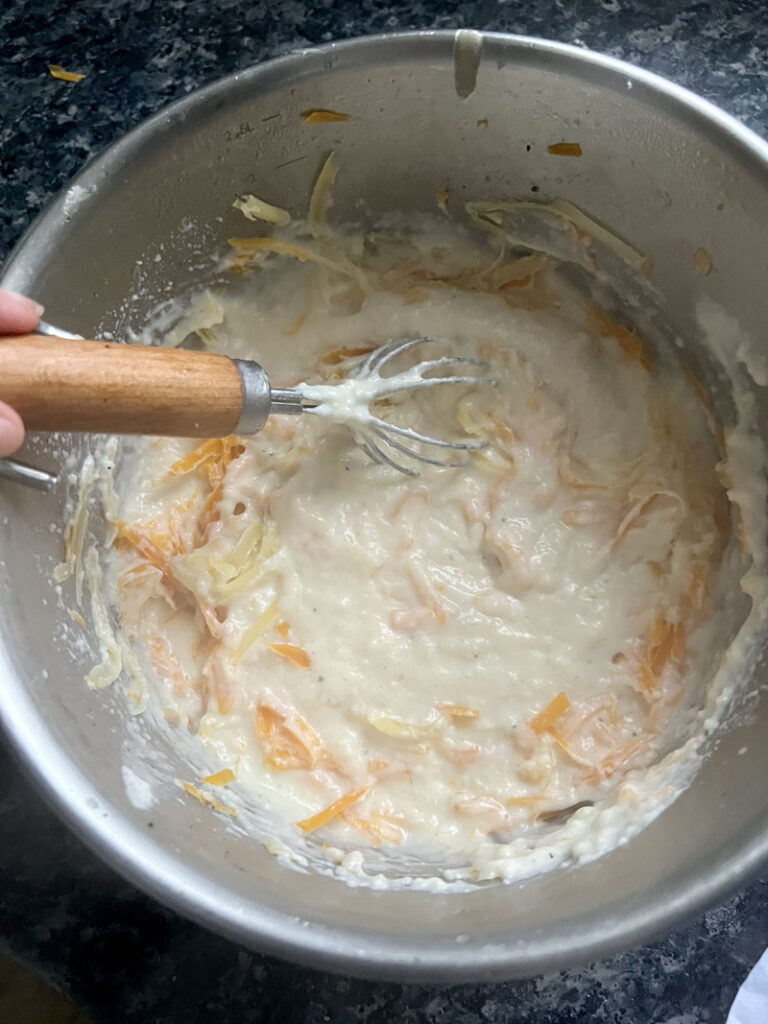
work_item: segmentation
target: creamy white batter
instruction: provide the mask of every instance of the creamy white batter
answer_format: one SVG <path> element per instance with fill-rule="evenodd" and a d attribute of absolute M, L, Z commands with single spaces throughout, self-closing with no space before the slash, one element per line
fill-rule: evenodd
<path fill-rule="evenodd" d="M 392 338 L 426 335 L 446 339 L 442 351 L 488 360 L 500 387 L 445 386 L 386 404 L 379 414 L 441 437 L 487 438 L 491 445 L 454 470 L 422 466 L 414 479 L 368 462 L 349 432 L 320 417 L 272 418 L 260 436 L 199 443 L 164 439 L 141 443 L 121 474 L 115 562 L 123 633 L 149 671 L 167 719 L 195 732 L 210 754 L 212 781 L 187 790 L 225 814 L 229 792 L 257 802 L 274 820 L 273 852 L 289 855 L 306 844 L 344 869 L 364 876 L 374 848 L 395 866 L 400 858 L 431 863 L 431 874 L 449 879 L 516 878 L 571 859 L 588 858 L 627 838 L 676 793 L 674 766 L 691 752 L 684 747 L 651 770 L 680 740 L 679 723 L 702 705 L 716 666 L 702 656 L 731 526 L 731 511 L 716 469 L 721 456 L 692 383 L 621 323 L 568 289 L 550 258 L 501 256 L 458 233 L 368 244 L 348 238 L 343 259 L 292 263 L 291 241 L 265 262 L 263 251 L 237 246 L 234 267 L 248 274 L 237 291 L 205 296 L 169 337 L 176 342 L 196 327 L 209 350 L 261 361 L 275 386 L 339 380 L 365 351 Z"/>

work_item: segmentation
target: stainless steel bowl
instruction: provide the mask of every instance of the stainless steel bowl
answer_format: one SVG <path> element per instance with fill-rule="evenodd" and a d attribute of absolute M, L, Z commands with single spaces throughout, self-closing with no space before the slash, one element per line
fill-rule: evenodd
<path fill-rule="evenodd" d="M 434 210 L 436 190 L 447 185 L 456 200 L 551 193 L 572 200 L 654 256 L 653 279 L 667 296 L 670 313 L 683 332 L 695 332 L 694 303 L 705 292 L 740 319 L 745 330 L 759 341 L 768 322 L 768 145 L 697 96 L 629 65 L 565 45 L 509 36 L 425 32 L 359 40 L 292 55 L 229 77 L 185 98 L 147 122 L 89 165 L 37 220 L 9 261 L 3 284 L 43 301 L 50 321 L 88 335 L 138 319 L 165 282 L 183 290 L 208 267 L 206 255 L 242 225 L 229 205 L 236 194 L 249 191 L 301 212 L 322 157 L 334 147 L 343 155 L 333 215 L 344 220 L 396 210 Z M 526 976 L 605 955 L 647 940 L 740 886 L 768 858 L 768 701 L 757 701 L 751 721 L 728 730 L 686 794 L 636 839 L 595 863 L 507 887 L 493 886 L 460 896 L 370 891 L 287 870 L 246 835 L 234 834 L 205 808 L 180 797 L 170 780 L 186 772 L 173 746 L 160 734 L 151 755 L 118 690 L 94 693 L 82 682 L 93 656 L 61 639 L 69 621 L 52 597 L 50 577 L 62 543 L 48 528 L 63 519 L 63 487 L 46 496 L 1 483 L 0 708 L 8 734 L 51 802 L 91 846 L 133 881 L 188 916 L 251 946 L 307 963 L 361 975 L 450 981 Z M 152 808 L 134 777 L 129 800 L 122 768 L 127 761 L 138 776 L 145 770 L 166 775 Z M 309 126 L 300 113 L 319 106 L 352 114 L 348 122 Z M 37 462 L 52 462 L 52 452 L 81 444 L 66 439 L 32 444 Z M 546 147 L 561 140 L 581 142 L 582 158 L 552 157 Z M 714 270 L 705 278 L 692 259 L 700 246 L 711 252 Z"/>

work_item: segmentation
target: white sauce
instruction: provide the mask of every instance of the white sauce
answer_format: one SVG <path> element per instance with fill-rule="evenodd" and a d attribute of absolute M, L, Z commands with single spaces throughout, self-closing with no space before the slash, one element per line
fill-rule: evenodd
<path fill-rule="evenodd" d="M 151 785 L 143 779 L 127 765 L 123 765 L 122 770 L 123 782 L 131 804 L 139 810 L 148 810 L 154 806 L 155 800 Z"/>
<path fill-rule="evenodd" d="M 701 717 L 716 721 L 727 691 L 713 683 L 712 615 L 717 593 L 734 590 L 745 566 L 730 542 L 730 515 L 704 410 L 683 376 L 668 366 L 649 372 L 642 349 L 599 328 L 566 291 L 552 313 L 556 284 L 544 271 L 529 286 L 493 294 L 437 281 L 488 260 L 465 242 L 450 250 L 438 239 L 421 239 L 420 277 L 381 270 L 369 295 L 349 296 L 349 284 L 319 292 L 316 270 L 291 265 L 259 276 L 238 295 L 203 296 L 198 305 L 209 349 L 262 362 L 276 387 L 312 379 L 322 415 L 271 419 L 262 435 L 231 445 L 196 447 L 180 439 L 142 442 L 121 474 L 119 517 L 126 522 L 115 566 L 124 634 L 139 649 L 169 720 L 194 729 L 209 752 L 212 772 L 228 766 L 236 777 L 231 790 L 263 807 L 274 823 L 266 846 L 287 861 L 322 856 L 347 881 L 382 886 L 416 872 L 419 887 L 438 889 L 453 881 L 520 878 L 563 863 L 588 860 L 625 841 L 675 797 L 693 772 Z M 349 433 L 328 420 L 360 422 L 373 396 L 332 381 L 347 366 L 337 351 L 422 335 L 449 339 L 444 351 L 489 360 L 499 388 L 443 387 L 412 394 L 383 413 L 398 423 L 444 437 L 487 437 L 492 444 L 459 470 L 425 467 L 415 480 L 367 462 Z M 341 799 L 349 804 L 315 831 L 312 818 Z M 731 499 L 746 513 L 750 491 L 733 482 Z M 763 526 L 758 512 L 744 527 L 748 539 Z M 176 335 L 196 326 L 189 316 Z"/>

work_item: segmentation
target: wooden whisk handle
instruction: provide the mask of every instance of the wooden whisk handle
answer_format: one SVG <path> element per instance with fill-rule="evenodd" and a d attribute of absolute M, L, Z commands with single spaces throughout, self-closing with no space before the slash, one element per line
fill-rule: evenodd
<path fill-rule="evenodd" d="M 72 340 L 40 335 L 20 335 L 0 339 L 0 399 L 16 408 L 30 431 L 67 431 L 195 437 L 222 437 L 234 432 L 240 420 L 244 396 L 243 382 L 237 364 L 225 356 L 193 351 L 84 340 Z"/>

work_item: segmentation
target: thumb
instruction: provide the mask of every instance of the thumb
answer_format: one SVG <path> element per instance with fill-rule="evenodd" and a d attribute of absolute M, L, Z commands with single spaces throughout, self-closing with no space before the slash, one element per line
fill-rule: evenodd
<path fill-rule="evenodd" d="M 0 457 L 7 456 L 20 447 L 24 440 L 24 427 L 20 416 L 9 406 L 0 401 Z"/>
<path fill-rule="evenodd" d="M 32 331 L 38 323 L 43 312 L 43 307 L 29 298 L 0 288 L 0 334 L 19 334 Z"/>

